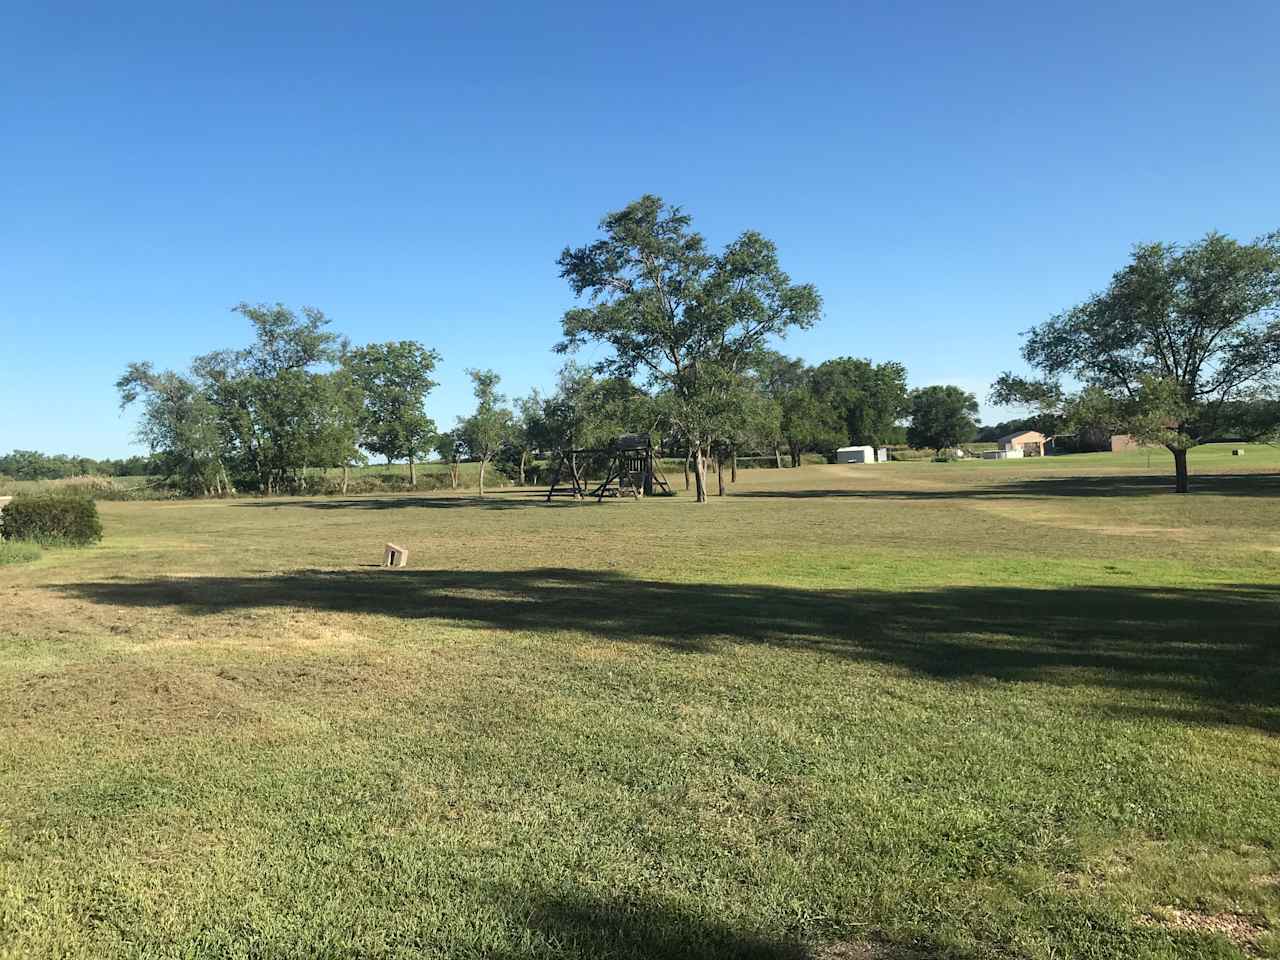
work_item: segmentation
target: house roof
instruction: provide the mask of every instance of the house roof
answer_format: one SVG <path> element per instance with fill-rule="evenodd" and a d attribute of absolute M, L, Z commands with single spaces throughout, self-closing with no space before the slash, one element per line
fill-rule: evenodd
<path fill-rule="evenodd" d="M 997 438 L 996 442 L 1001 443 L 1010 442 L 1019 438 L 1026 437 L 1033 437 L 1041 441 L 1046 439 L 1043 434 L 1037 431 L 1027 430 L 1022 430 Z"/>

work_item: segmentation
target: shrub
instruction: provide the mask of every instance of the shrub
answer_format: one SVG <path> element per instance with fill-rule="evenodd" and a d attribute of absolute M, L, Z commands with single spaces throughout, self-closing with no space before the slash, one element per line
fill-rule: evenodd
<path fill-rule="evenodd" d="M 91 498 L 83 494 L 63 492 L 17 495 L 0 513 L 0 534 L 5 540 L 28 541 L 45 544 L 85 545 L 101 539 L 102 529 L 96 506 Z"/>
<path fill-rule="evenodd" d="M 38 544 L 15 541 L 6 541 L 0 540 L 0 566 L 32 561 L 38 558 L 41 552 Z"/>

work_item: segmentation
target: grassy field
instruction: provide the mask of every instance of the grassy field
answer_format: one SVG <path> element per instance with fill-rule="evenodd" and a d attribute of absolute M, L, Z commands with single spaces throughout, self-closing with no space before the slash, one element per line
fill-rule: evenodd
<path fill-rule="evenodd" d="M 103 503 L 104 544 L 0 569 L 0 957 L 389 957 L 1133 958 L 1280 956 L 1280 454 L 1253 446 L 1240 459 L 1217 447 L 1192 452 L 1194 495 L 1173 496 L 1167 454 L 1105 454 L 1022 461 L 892 464 L 743 471 L 727 498 L 544 504 L 532 491 L 307 499 Z M 376 568 L 388 539 L 411 551 L 407 570 Z"/>

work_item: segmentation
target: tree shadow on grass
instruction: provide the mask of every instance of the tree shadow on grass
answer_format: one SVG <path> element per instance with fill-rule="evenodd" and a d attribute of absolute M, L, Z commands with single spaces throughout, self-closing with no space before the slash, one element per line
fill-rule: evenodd
<path fill-rule="evenodd" d="M 652 960 L 658 958 L 773 960 L 935 960 L 944 956 L 958 960 L 964 955 L 915 940 L 891 940 L 881 935 L 857 943 L 808 944 L 783 934 L 741 930 L 719 919 L 697 914 L 684 907 L 650 898 L 595 898 L 579 892 L 531 895 L 518 891 L 495 898 L 514 908 L 529 942 L 519 947 L 485 954 L 497 960 L 529 960 L 543 957 L 624 960 Z"/>
<path fill-rule="evenodd" d="M 1169 696 L 1181 702 L 1142 709 L 1194 711 L 1206 722 L 1234 724 L 1280 732 L 1277 692 L 1280 686 L 1280 585 L 1244 585 L 1189 588 L 1084 586 L 1050 589 L 962 586 L 913 591 L 814 590 L 780 586 L 672 582 L 633 578 L 614 571 L 545 568 L 515 571 L 395 570 L 307 570 L 265 577 L 119 578 L 50 587 L 78 599 L 119 606 L 168 607 L 193 616 L 278 607 L 442 620 L 509 631 L 581 633 L 612 641 L 647 643 L 686 653 L 710 652 L 732 643 L 767 644 L 893 666 L 942 681 L 996 680 L 1105 688 L 1145 698 Z"/>
<path fill-rule="evenodd" d="M 518 904 L 524 915 L 518 922 L 528 942 L 519 947 L 486 954 L 496 960 L 529 960 L 544 957 L 623 960 L 650 960 L 654 958 L 743 958 L 747 960 L 804 960 L 810 955 L 799 942 L 740 931 L 722 922 L 693 914 L 674 906 L 647 899 L 594 899 L 580 893 L 528 897 L 520 894 L 502 899 L 513 907 Z"/>
<path fill-rule="evenodd" d="M 446 509 L 453 508 L 479 508 L 493 510 L 519 509 L 532 506 L 561 507 L 572 506 L 586 502 L 557 498 L 547 503 L 544 492 L 521 492 L 512 493 L 501 492 L 483 497 L 471 495 L 433 496 L 408 494 L 402 495 L 374 495 L 353 497 L 280 499 L 276 500 L 250 500 L 236 501 L 234 506 L 261 509 L 279 509 L 300 508 L 326 510 L 365 509 L 374 510 L 417 508 Z"/>
<path fill-rule="evenodd" d="M 1136 476 L 1045 477 L 947 489 L 904 489 L 874 488 L 858 489 L 766 490 L 734 492 L 732 496 L 750 498 L 805 499 L 846 498 L 893 500 L 1035 499 L 1045 497 L 1082 498 L 1142 497 L 1166 494 L 1175 496 L 1172 478 L 1140 475 Z M 1191 494 L 1263 497 L 1280 495 L 1280 474 L 1240 474 L 1236 475 L 1204 475 L 1191 477 Z"/>

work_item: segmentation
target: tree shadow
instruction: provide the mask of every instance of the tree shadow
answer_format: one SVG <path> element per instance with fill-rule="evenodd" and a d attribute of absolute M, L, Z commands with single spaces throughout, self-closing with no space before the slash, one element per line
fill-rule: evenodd
<path fill-rule="evenodd" d="M 945 957 L 962 960 L 964 955 L 944 951 L 920 940 L 892 940 L 881 935 L 855 943 L 812 945 L 783 934 L 739 929 L 723 921 L 671 903 L 645 897 L 596 898 L 577 891 L 531 895 L 521 891 L 504 892 L 494 899 L 504 903 L 516 916 L 527 941 L 519 947 L 485 953 L 495 960 L 527 960 L 552 956 L 566 960 L 605 958 L 612 960 L 652 960 L 658 958 L 773 960 L 930 960 Z"/>
<path fill-rule="evenodd" d="M 350 509 L 379 510 L 417 508 L 443 509 L 460 508 L 479 508 L 491 510 L 505 510 L 539 506 L 551 508 L 579 505 L 588 501 L 574 501 L 570 499 L 555 499 L 546 502 L 545 492 L 499 492 L 483 497 L 472 495 L 432 496 L 406 494 L 393 496 L 379 495 L 327 498 L 305 498 L 278 500 L 252 500 L 236 501 L 234 505 L 239 507 L 280 509 L 299 508 L 325 510 L 346 510 Z"/>
<path fill-rule="evenodd" d="M 1166 494 L 1175 495 L 1172 478 L 1148 475 L 1131 476 L 1049 477 L 1023 479 L 950 489 L 888 489 L 876 488 L 856 489 L 766 490 L 733 492 L 734 497 L 792 499 L 852 498 L 887 500 L 1035 499 L 1045 497 L 1081 498 L 1144 497 Z M 1280 495 L 1280 474 L 1192 475 L 1191 494 L 1263 497 Z"/>
<path fill-rule="evenodd" d="M 518 894 L 501 898 L 510 907 L 519 907 L 526 943 L 519 947 L 485 954 L 495 960 L 529 960 L 540 957 L 645 960 L 653 958 L 743 958 L 747 960 L 805 960 L 809 955 L 802 944 L 786 939 L 740 931 L 727 924 L 651 899 L 597 899 L 576 893 L 529 896 Z"/>
<path fill-rule="evenodd" d="M 1080 586 L 1051 589 L 963 586 L 914 591 L 814 590 L 779 586 L 672 582 L 632 578 L 614 571 L 543 568 L 516 571 L 396 570 L 306 570 L 266 577 L 122 578 L 53 586 L 48 589 L 95 603 L 140 607 L 169 607 L 194 617 L 255 608 L 295 608 L 451 621 L 509 631 L 581 633 L 612 641 L 646 643 L 689 654 L 712 651 L 732 643 L 767 644 L 892 666 L 941 681 L 993 680 L 1104 688 L 1139 697 L 1172 696 L 1185 701 L 1172 706 L 1143 704 L 1143 709 L 1198 712 L 1203 721 L 1280 731 L 1277 691 L 1280 687 L 1280 585 L 1242 585 L 1189 588 Z"/>

